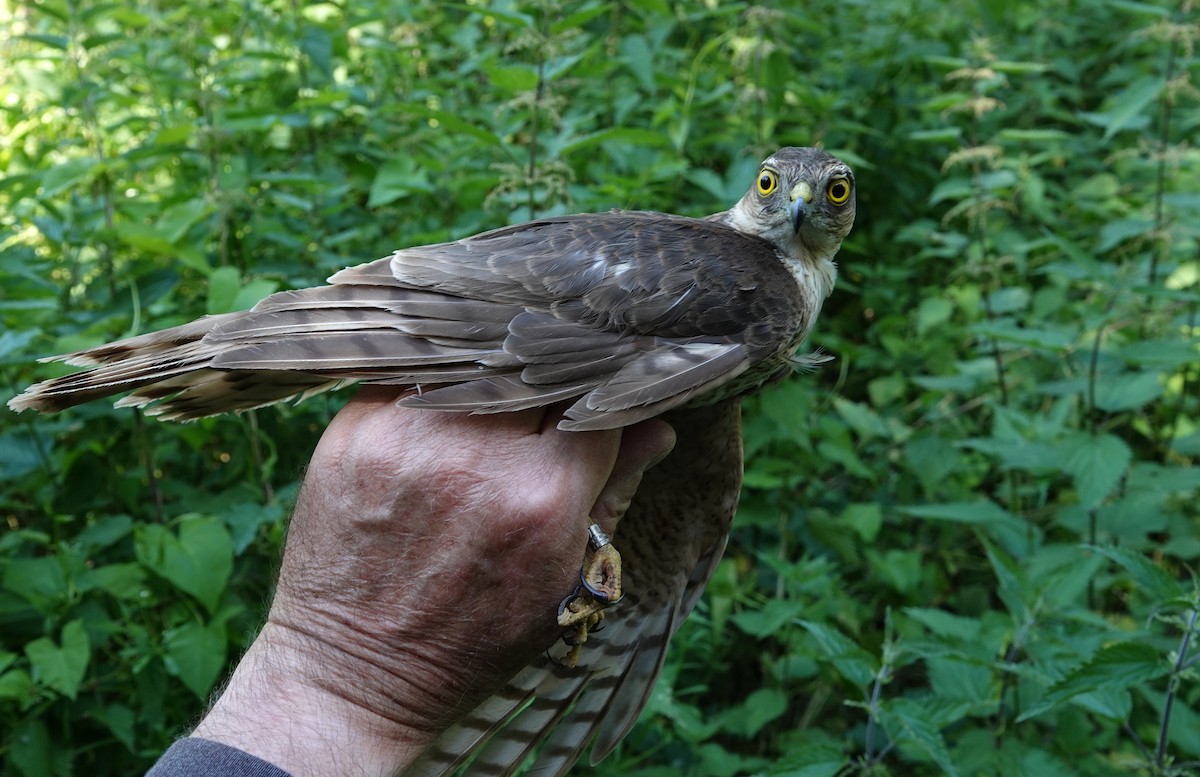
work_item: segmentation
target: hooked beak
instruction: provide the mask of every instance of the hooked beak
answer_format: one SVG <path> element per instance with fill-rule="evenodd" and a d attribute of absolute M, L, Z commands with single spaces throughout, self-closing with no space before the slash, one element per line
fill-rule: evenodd
<path fill-rule="evenodd" d="M 795 186 L 790 193 L 789 213 L 791 217 L 794 233 L 798 233 L 806 216 L 807 206 L 813 199 L 812 189 L 808 183 L 802 181 Z"/>

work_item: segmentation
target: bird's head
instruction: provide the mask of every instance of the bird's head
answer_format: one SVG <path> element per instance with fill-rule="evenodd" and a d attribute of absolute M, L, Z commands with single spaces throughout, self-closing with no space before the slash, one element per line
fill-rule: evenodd
<path fill-rule="evenodd" d="M 784 147 L 763 161 L 749 190 L 731 212 L 732 222 L 740 229 L 768 239 L 790 255 L 800 254 L 815 259 L 831 259 L 853 226 L 856 207 L 854 175 L 847 165 L 829 153 L 815 148 Z"/>

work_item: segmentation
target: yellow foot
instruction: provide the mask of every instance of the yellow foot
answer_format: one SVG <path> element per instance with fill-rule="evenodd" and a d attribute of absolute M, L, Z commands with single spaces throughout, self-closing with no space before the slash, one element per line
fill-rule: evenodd
<path fill-rule="evenodd" d="M 594 523 L 589 526 L 589 547 L 591 554 L 581 569 L 580 578 L 581 583 L 572 595 L 566 598 L 559 609 L 558 625 L 564 629 L 562 640 L 572 648 L 562 660 L 562 665 L 572 668 L 577 665 L 583 644 L 604 618 L 604 610 L 620 601 L 623 596 L 621 584 L 621 558 L 602 529 Z"/>

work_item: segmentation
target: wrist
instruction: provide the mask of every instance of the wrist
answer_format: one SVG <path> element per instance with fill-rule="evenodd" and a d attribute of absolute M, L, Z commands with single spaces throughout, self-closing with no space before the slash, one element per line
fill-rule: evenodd
<path fill-rule="evenodd" d="M 389 687 L 385 682 L 371 682 L 372 667 L 353 667 L 344 655 L 331 656 L 335 649 L 269 621 L 239 664 L 221 696 L 191 735 L 233 746 L 276 765 L 297 777 L 344 774 L 379 776 L 395 774 L 409 766 L 440 732 L 407 724 L 394 715 L 382 714 L 370 690 Z M 393 695 L 387 699 L 393 710 L 403 708 L 402 700 Z"/>

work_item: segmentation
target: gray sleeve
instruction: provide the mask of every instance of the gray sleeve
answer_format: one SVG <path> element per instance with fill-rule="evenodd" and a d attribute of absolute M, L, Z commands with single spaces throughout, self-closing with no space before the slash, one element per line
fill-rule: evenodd
<path fill-rule="evenodd" d="M 214 741 L 192 737 L 176 741 L 147 773 L 145 777 L 291 777 L 289 773 L 268 762 L 237 749 Z"/>

